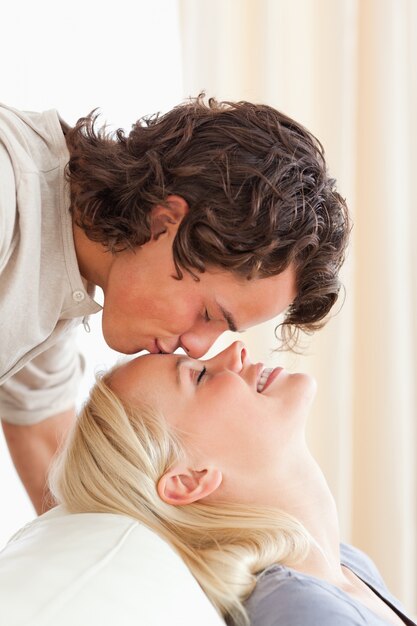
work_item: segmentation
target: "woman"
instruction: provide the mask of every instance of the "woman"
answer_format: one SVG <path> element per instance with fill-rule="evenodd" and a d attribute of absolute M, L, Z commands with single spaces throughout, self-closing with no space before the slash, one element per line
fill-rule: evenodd
<path fill-rule="evenodd" d="M 113 510 L 139 519 L 167 539 L 177 549 L 217 608 L 237 621 L 244 617 L 243 601 L 253 624 L 399 624 L 410 623 L 395 600 L 389 595 L 369 558 L 353 548 L 340 545 L 336 506 L 323 476 L 305 444 L 304 427 L 315 393 L 315 380 L 303 374 L 290 374 L 279 368 L 264 371 L 261 364 L 250 364 L 244 346 L 239 341 L 209 361 L 203 362 L 175 355 L 149 355 L 124 364 L 97 385 L 83 413 L 56 476 L 55 489 L 58 499 L 72 511 Z"/>
<path fill-rule="evenodd" d="M 212 359 L 204 362 L 177 355 L 149 355 L 131 360 L 97 382 L 73 432 L 64 454 L 55 468 L 51 486 L 57 498 L 73 514 L 89 512 L 117 513 L 139 520 L 169 542 L 181 556 L 215 606 L 229 622 L 256 626 L 365 625 L 374 626 L 412 624 L 397 601 L 391 597 L 369 557 L 349 546 L 340 546 L 337 512 L 326 481 L 305 444 L 304 427 L 315 393 L 315 381 L 305 374 L 289 374 L 282 369 L 264 370 L 261 364 L 251 364 L 243 344 L 238 341 Z"/>

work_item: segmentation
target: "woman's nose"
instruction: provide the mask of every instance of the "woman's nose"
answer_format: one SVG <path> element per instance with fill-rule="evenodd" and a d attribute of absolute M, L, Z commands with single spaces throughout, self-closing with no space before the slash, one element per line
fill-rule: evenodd
<path fill-rule="evenodd" d="M 245 344 L 241 341 L 235 341 L 223 351 L 210 360 L 212 366 L 217 367 L 215 366 L 228 369 L 235 372 L 240 372 L 242 369 L 247 359 L 247 350 Z"/>

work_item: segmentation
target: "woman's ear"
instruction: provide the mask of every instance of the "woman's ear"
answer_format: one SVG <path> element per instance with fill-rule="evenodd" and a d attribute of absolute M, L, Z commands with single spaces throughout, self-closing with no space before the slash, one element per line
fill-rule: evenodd
<path fill-rule="evenodd" d="M 151 209 L 150 222 L 152 239 L 156 240 L 170 229 L 172 229 L 174 234 L 175 234 L 181 221 L 187 213 L 189 209 L 187 201 L 179 195 L 169 195 L 166 199 L 168 206 L 156 205 Z"/>
<path fill-rule="evenodd" d="M 158 494 L 163 501 L 169 504 L 179 506 L 185 505 L 203 499 L 212 493 L 218 488 L 222 481 L 222 476 L 221 471 L 215 468 L 206 469 L 199 471 L 193 470 L 183 467 L 176 467 L 171 470 L 162 476 L 159 481 L 157 486 Z"/>

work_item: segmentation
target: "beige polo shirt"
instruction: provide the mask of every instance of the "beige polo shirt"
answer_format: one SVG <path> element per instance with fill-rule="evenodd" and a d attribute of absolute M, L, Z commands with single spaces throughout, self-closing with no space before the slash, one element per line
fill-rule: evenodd
<path fill-rule="evenodd" d="M 0 105 L 0 417 L 9 422 L 19 424 L 31 424 L 68 409 L 73 405 L 82 369 L 82 361 L 75 342 L 74 330 L 84 317 L 96 312 L 101 308 L 92 298 L 94 288 L 81 277 L 76 259 L 69 208 L 69 190 L 63 173 L 69 156 L 57 112 L 52 110 L 41 113 L 22 112 Z"/>

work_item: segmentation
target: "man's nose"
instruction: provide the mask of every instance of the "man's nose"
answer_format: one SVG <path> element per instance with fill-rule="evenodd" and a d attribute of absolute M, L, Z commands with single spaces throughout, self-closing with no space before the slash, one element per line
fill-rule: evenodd
<path fill-rule="evenodd" d="M 189 356 L 197 359 L 203 357 L 216 340 L 222 333 L 222 331 L 212 329 L 203 333 L 199 333 L 187 332 L 180 336 L 180 345 Z"/>

